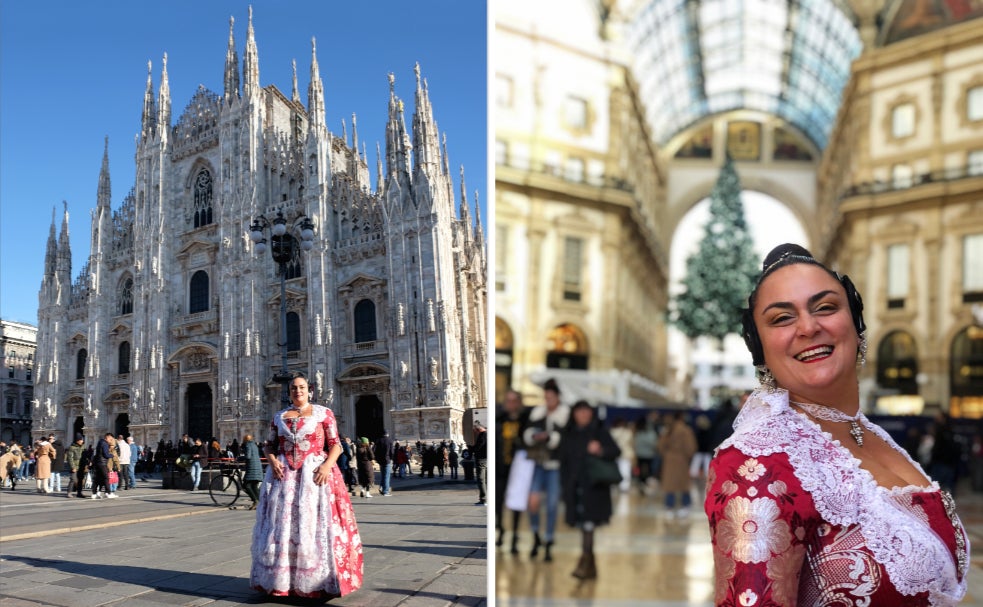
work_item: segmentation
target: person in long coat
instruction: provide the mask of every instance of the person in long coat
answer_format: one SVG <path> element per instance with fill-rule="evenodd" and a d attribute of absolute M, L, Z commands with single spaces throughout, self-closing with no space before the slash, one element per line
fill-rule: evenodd
<path fill-rule="evenodd" d="M 690 489 L 691 485 L 690 472 L 690 465 L 697 448 L 695 433 L 686 421 L 681 410 L 672 414 L 666 430 L 659 440 L 658 448 L 662 458 L 662 487 L 665 497 L 666 515 L 673 518 L 677 495 L 681 495 L 678 516 L 683 517 L 688 516 L 691 503 Z"/>
<path fill-rule="evenodd" d="M 597 526 L 605 524 L 610 520 L 613 511 L 610 484 L 592 484 L 587 474 L 587 458 L 593 456 L 614 461 L 620 456 L 621 451 L 609 432 L 596 416 L 594 408 L 582 400 L 575 403 L 571 411 L 571 419 L 563 431 L 558 449 L 560 464 L 561 494 L 565 508 L 564 518 L 567 524 L 581 529 L 582 539 L 582 555 L 572 576 L 582 579 L 596 579 L 597 572 L 593 549 L 594 530 Z"/>
<path fill-rule="evenodd" d="M 362 436 L 356 449 L 357 471 L 360 488 L 360 496 L 368 498 L 372 497 L 371 492 L 374 476 L 374 459 L 369 439 Z"/>
<path fill-rule="evenodd" d="M 258 447 L 251 434 L 246 434 L 242 445 L 238 448 L 243 454 L 243 458 L 245 462 L 245 468 L 243 480 L 244 484 L 244 490 L 251 500 L 251 505 L 247 508 L 250 510 L 255 510 L 259 501 L 259 490 L 264 474 L 260 452 Z"/>
<path fill-rule="evenodd" d="M 36 470 L 35 475 L 37 490 L 38 493 L 50 493 L 51 491 L 48 485 L 48 481 L 51 475 L 52 465 L 52 461 L 56 455 L 56 451 L 52 445 L 46 440 L 40 440 L 35 443 L 35 447 L 33 452 L 36 462 Z"/>

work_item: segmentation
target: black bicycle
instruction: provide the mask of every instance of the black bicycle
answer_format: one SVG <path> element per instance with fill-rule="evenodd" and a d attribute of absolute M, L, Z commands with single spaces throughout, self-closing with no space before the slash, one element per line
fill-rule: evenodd
<path fill-rule="evenodd" d="M 209 493 L 214 503 L 219 506 L 232 507 L 241 494 L 244 483 L 243 478 L 243 470 L 244 464 L 229 458 L 220 458 L 210 462 L 209 467 L 211 478 L 209 484 Z"/>

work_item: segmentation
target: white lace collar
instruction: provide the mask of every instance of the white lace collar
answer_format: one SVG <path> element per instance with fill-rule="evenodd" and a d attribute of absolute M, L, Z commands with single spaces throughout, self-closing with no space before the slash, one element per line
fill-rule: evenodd
<path fill-rule="evenodd" d="M 899 505 L 897 496 L 916 491 L 939 491 L 939 485 L 933 481 L 929 487 L 881 488 L 849 451 L 816 424 L 789 407 L 787 390 L 756 390 L 746 402 L 734 423 L 735 433 L 717 449 L 733 446 L 752 458 L 785 452 L 803 487 L 812 497 L 818 512 L 830 524 L 843 526 L 858 525 L 869 549 L 877 562 L 884 567 L 897 590 L 908 597 L 928 590 L 931 605 L 956 605 L 966 592 L 966 575 L 957 583 L 956 565 L 946 545 L 924 521 Z M 909 457 L 884 430 L 872 423 L 866 426 L 903 455 L 927 478 L 920 465 Z"/>
<path fill-rule="evenodd" d="M 288 407 L 280 411 L 276 418 L 276 423 L 279 433 L 284 436 L 291 437 L 295 436 L 294 432 L 284 415 L 287 411 L 291 411 L 292 407 Z M 304 416 L 303 419 L 312 421 L 315 425 L 323 422 L 326 416 L 326 407 L 316 404 L 311 403 L 311 412 L 310 416 Z M 305 435 L 310 432 L 309 427 L 305 423 L 304 427 L 305 431 Z"/>

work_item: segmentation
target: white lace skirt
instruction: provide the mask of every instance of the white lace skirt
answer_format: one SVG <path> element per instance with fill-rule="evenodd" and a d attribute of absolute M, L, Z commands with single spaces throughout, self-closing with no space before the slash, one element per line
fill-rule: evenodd
<path fill-rule="evenodd" d="M 329 483 L 319 486 L 313 483 L 314 470 L 324 461 L 324 455 L 310 455 L 299 470 L 289 469 L 283 456 L 279 458 L 284 467 L 284 480 L 273 479 L 272 470 L 268 469 L 261 489 L 251 547 L 252 563 L 250 583 L 253 588 L 276 596 L 331 597 L 341 596 L 360 588 L 362 579 L 362 546 L 350 500 L 339 470 L 334 469 Z"/>

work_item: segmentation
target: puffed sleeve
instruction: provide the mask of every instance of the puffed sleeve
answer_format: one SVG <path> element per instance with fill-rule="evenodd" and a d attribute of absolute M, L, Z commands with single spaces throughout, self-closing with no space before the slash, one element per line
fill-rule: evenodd
<path fill-rule="evenodd" d="M 335 418 L 331 409 L 325 408 L 325 417 L 322 423 L 325 439 L 325 450 L 339 443 L 339 435 Z"/>
<path fill-rule="evenodd" d="M 798 587 L 804 562 L 805 547 L 801 540 L 807 536 L 805 512 L 814 511 L 814 505 L 810 496 L 804 492 L 786 455 L 782 453 L 751 458 L 733 446 L 718 452 L 711 463 L 708 477 L 705 507 L 709 520 L 715 567 L 715 606 L 762 605 L 793 606 L 797 604 Z"/>

